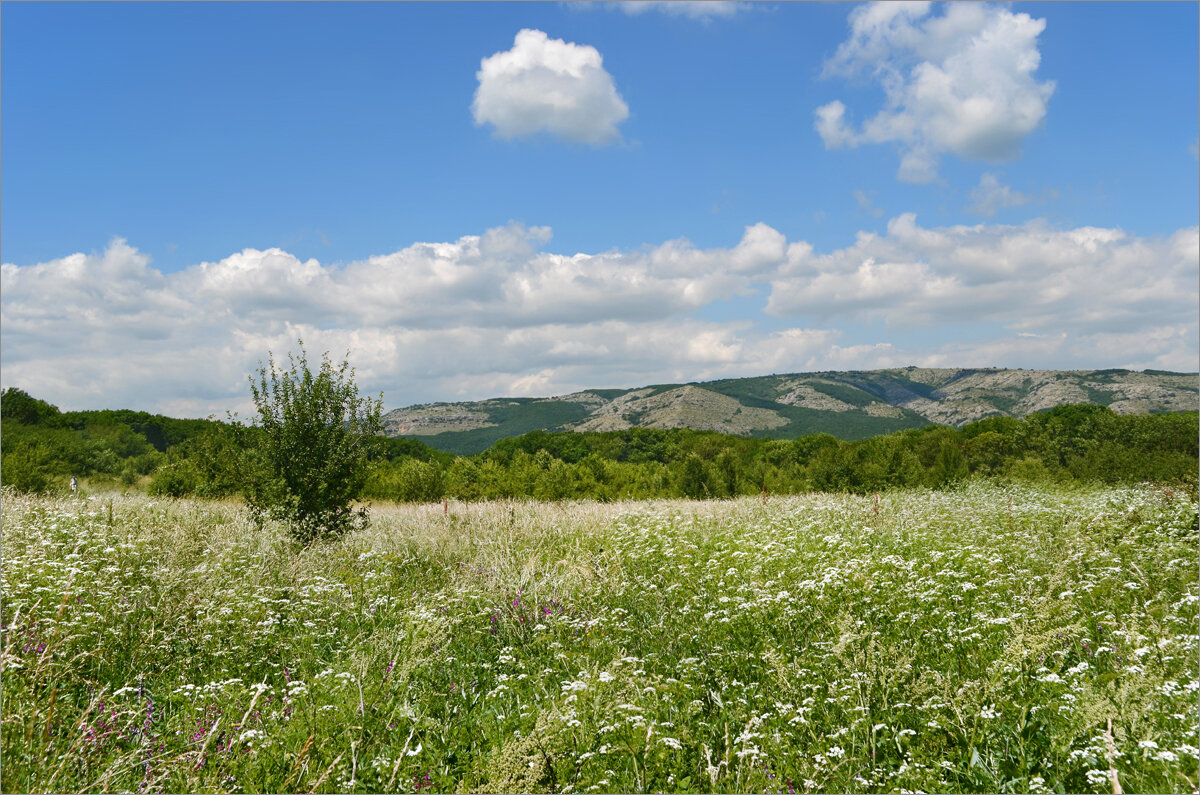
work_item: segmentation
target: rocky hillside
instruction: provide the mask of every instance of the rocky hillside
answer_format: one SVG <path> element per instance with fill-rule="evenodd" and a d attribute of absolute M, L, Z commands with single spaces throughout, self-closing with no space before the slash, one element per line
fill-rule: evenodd
<path fill-rule="evenodd" d="M 788 438 L 807 433 L 826 432 L 849 440 L 935 423 L 957 426 L 991 416 L 1022 416 L 1062 404 L 1100 403 L 1119 413 L 1147 413 L 1197 410 L 1200 405 L 1199 375 L 1156 371 L 1053 371 L 911 367 L 885 370 L 807 373 L 724 380 L 695 384 L 671 384 L 624 390 L 591 390 L 550 398 L 507 398 L 474 402 L 423 404 L 393 410 L 385 416 L 386 433 L 395 436 L 413 436 L 436 448 L 459 453 L 480 452 L 499 439 L 536 430 L 608 431 L 637 427 L 668 428 L 685 427 L 740 435 Z"/>

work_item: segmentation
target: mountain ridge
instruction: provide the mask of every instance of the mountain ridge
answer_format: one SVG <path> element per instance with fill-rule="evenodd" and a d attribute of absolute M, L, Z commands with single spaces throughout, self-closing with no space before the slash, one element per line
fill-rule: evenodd
<path fill-rule="evenodd" d="M 414 437 L 433 447 L 456 453 L 479 452 L 500 439 L 536 430 L 608 431 L 635 428 L 688 428 L 748 436 L 788 438 L 823 431 L 847 440 L 933 424 L 959 426 L 991 416 L 1021 417 L 1060 405 L 1095 402 L 1123 415 L 1196 410 L 1200 405 L 1200 374 L 1153 370 L 1033 370 L 994 368 L 905 368 L 777 374 L 678 384 L 661 384 L 625 389 L 587 389 L 564 395 L 538 398 L 493 398 L 481 401 L 424 403 L 391 410 L 383 417 L 386 435 Z"/>

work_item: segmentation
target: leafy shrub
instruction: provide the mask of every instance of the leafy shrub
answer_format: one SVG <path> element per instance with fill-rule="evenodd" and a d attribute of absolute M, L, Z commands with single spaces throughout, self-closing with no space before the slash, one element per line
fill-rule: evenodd
<path fill-rule="evenodd" d="M 37 445 L 25 443 L 17 446 L 10 452 L 5 453 L 0 460 L 0 483 L 7 487 L 11 487 L 19 491 L 33 493 L 43 493 L 49 491 L 54 484 L 54 479 L 49 470 L 49 460 L 45 450 Z"/>
<path fill-rule="evenodd" d="M 700 499 L 710 494 L 708 483 L 709 478 L 708 469 L 703 460 L 695 453 L 690 453 L 683 461 L 677 473 L 677 488 L 683 496 L 694 499 Z"/>
<path fill-rule="evenodd" d="M 198 476 L 195 466 L 192 461 L 185 459 L 174 459 L 159 467 L 155 472 L 148 487 L 148 491 L 151 495 L 177 497 L 186 496 L 197 492 Z"/>
<path fill-rule="evenodd" d="M 321 537 L 341 534 L 368 521 L 366 509 L 352 510 L 351 503 L 361 495 L 368 476 L 368 464 L 382 426 L 382 399 L 359 398 L 353 370 L 345 360 L 336 369 L 325 354 L 319 372 L 312 373 L 301 341 L 299 355 L 289 354 L 289 367 L 277 369 L 273 357 L 249 380 L 261 431 L 251 457 L 262 463 L 249 468 L 248 500 L 254 513 L 287 522 L 297 540 L 307 544 Z"/>

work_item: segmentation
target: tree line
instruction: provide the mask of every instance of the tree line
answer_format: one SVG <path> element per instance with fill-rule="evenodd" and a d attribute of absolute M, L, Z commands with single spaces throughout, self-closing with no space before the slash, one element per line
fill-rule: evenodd
<path fill-rule="evenodd" d="M 132 485 L 152 474 L 172 455 L 186 448 L 196 438 L 215 431 L 221 424 L 212 420 L 178 419 L 133 410 L 110 410 L 63 412 L 50 403 L 40 400 L 17 388 L 7 388 L 0 397 L 0 483 L 24 491 L 41 492 L 63 487 L 71 475 Z"/>
<path fill-rule="evenodd" d="M 1082 404 L 1058 407 L 1023 418 L 992 417 L 957 428 L 934 425 L 848 442 L 822 432 L 787 440 L 750 438 L 686 429 L 637 429 L 588 433 L 535 431 L 499 441 L 483 453 L 464 457 L 438 451 L 414 439 L 373 436 L 361 447 L 368 463 L 354 482 L 359 495 L 375 500 L 413 502 L 509 498 L 618 500 L 672 497 L 711 498 L 818 491 L 869 493 L 899 487 L 944 487 L 973 476 L 1040 482 L 1123 483 L 1149 481 L 1196 486 L 1200 429 L 1197 412 L 1120 416 L 1104 406 Z M 70 475 L 122 484 L 169 496 L 242 497 L 268 504 L 279 483 L 263 476 L 273 444 L 276 456 L 302 456 L 316 438 L 285 438 L 263 423 L 176 419 L 128 410 L 65 412 L 12 387 L 0 395 L 0 483 L 28 492 L 62 489 Z M 291 484 L 296 494 L 321 489 L 323 484 Z M 268 392 L 275 384 L 264 379 L 255 386 Z"/>

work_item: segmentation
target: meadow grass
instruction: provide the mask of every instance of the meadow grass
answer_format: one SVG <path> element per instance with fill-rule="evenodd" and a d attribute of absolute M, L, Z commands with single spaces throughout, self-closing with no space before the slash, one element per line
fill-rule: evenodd
<path fill-rule="evenodd" d="M 0 786 L 4 791 L 339 792 L 878 792 L 1112 792 L 1114 776 L 1126 792 L 1196 791 L 1199 581 L 1196 496 L 1158 488 L 1056 490 L 974 482 L 952 491 L 898 491 L 873 498 L 832 495 L 703 502 L 461 504 L 375 507 L 369 529 L 302 549 L 277 525 L 256 526 L 239 504 L 104 495 L 72 500 L 3 494 Z"/>

